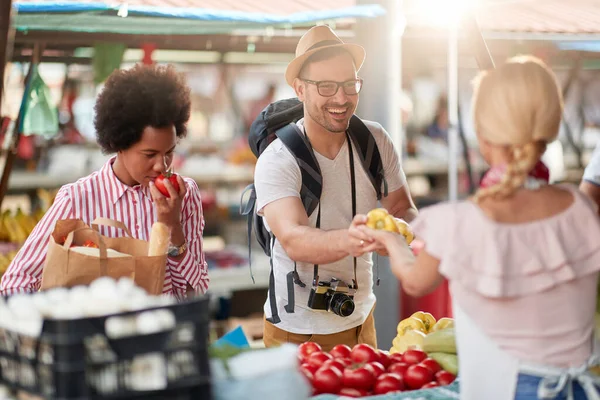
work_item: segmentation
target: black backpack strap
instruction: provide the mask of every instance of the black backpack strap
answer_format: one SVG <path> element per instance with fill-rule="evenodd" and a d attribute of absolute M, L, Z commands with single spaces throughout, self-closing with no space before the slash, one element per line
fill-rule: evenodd
<path fill-rule="evenodd" d="M 356 183 L 354 163 L 353 147 L 348 133 L 347 135 L 349 158 L 349 164 L 351 176 L 351 188 L 352 210 L 353 219 L 357 212 L 356 187 Z M 353 281 L 354 289 L 358 289 L 357 272 L 357 261 L 356 257 L 353 257 L 353 267 L 354 277 Z M 318 270 L 319 265 L 315 264 L 313 268 L 313 286 L 317 286 L 319 281 Z M 319 205 L 316 224 L 316 228 L 320 229 L 321 206 Z M 379 286 L 379 278 L 377 283 Z"/>
<path fill-rule="evenodd" d="M 355 115 L 350 118 L 349 131 L 350 137 L 357 148 L 360 160 L 376 191 L 378 200 L 388 195 L 388 187 L 384 172 L 381 156 L 376 142 L 371 132 L 361 119 Z"/>
<path fill-rule="evenodd" d="M 286 276 L 287 291 L 288 297 L 288 304 L 284 306 L 287 313 L 294 313 L 295 305 L 294 279 L 294 273 L 298 274 L 297 273 L 296 268 L 296 262 L 294 271 L 290 271 Z"/>
<path fill-rule="evenodd" d="M 313 269 L 313 286 L 317 286 L 319 281 L 318 272 L 318 264 L 314 264 Z M 320 210 L 321 210 L 321 206 L 319 205 L 316 223 L 316 229 L 320 229 L 320 219 L 321 215 Z"/>
<path fill-rule="evenodd" d="M 322 190 L 322 179 L 319 165 L 315 157 L 311 147 L 300 130 L 295 123 L 290 123 L 275 131 L 276 135 L 294 156 L 300 169 L 302 177 L 302 185 L 300 193 L 303 204 L 308 216 L 312 214 L 319 203 Z M 300 279 L 297 269 L 296 263 L 294 263 L 294 270 L 289 272 L 286 276 L 288 303 L 284 308 L 289 313 L 294 313 L 295 305 L 295 299 L 294 284 L 298 284 L 301 288 L 306 286 Z M 274 324 L 280 322 L 276 304 L 273 264 L 273 251 L 275 238 L 272 236 L 270 263 L 271 267 L 269 286 L 269 299 L 272 316 L 268 321 Z M 251 229 L 250 221 L 247 226 Z M 254 197 L 255 202 L 255 194 L 253 191 Z"/>
<path fill-rule="evenodd" d="M 310 145 L 306 140 L 303 134 L 295 123 L 291 123 L 276 131 L 277 136 L 288 149 L 296 159 L 302 175 L 302 184 L 300 194 L 303 204 L 308 216 L 312 214 L 318 205 L 322 191 L 322 177 L 319 165 L 315 157 Z"/>
<path fill-rule="evenodd" d="M 275 283 L 273 263 L 273 258 L 271 255 L 270 260 L 270 266 L 269 289 L 269 299 L 272 317 L 270 318 L 266 318 L 267 321 L 273 324 L 276 324 L 282 321 L 281 320 L 278 314 L 277 305 L 275 294 Z M 275 242 L 275 237 L 271 234 L 271 254 L 273 254 L 273 250 Z"/>
<path fill-rule="evenodd" d="M 322 179 L 319 165 L 315 157 L 311 147 L 304 135 L 295 123 L 291 123 L 276 131 L 276 135 L 294 156 L 300 169 L 302 177 L 302 184 L 300 192 L 300 196 L 308 216 L 310 216 L 318 206 L 322 190 Z M 306 286 L 301 280 L 297 271 L 297 264 L 294 262 L 294 270 L 289 272 L 286 277 L 288 299 L 288 303 L 284 309 L 289 313 L 293 313 L 295 308 L 295 299 L 294 284 L 304 287 Z"/>
<path fill-rule="evenodd" d="M 243 216 L 247 216 L 247 224 L 248 246 L 248 258 L 250 273 L 254 285 L 255 281 L 252 271 L 251 245 L 251 241 L 252 229 L 256 200 L 257 199 L 254 184 L 249 184 L 244 190 L 241 196 L 242 199 L 240 205 L 240 214 Z M 248 201 L 244 206 L 243 201 L 244 197 L 249 190 L 250 196 Z"/>

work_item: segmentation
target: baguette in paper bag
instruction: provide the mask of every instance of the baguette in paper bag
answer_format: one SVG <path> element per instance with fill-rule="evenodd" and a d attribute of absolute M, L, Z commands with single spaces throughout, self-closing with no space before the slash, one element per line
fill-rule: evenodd
<path fill-rule="evenodd" d="M 153 224 L 150 236 L 149 245 L 148 256 L 161 256 L 167 254 L 169 245 L 170 237 L 170 231 L 168 227 L 164 224 L 160 222 L 157 222 Z"/>
<path fill-rule="evenodd" d="M 44 290 L 56 287 L 71 287 L 79 285 L 87 285 L 102 276 L 107 276 L 117 279 L 121 277 L 133 278 L 136 284 L 144 289 L 150 294 L 158 295 L 163 293 L 164 281 L 167 259 L 166 253 L 155 256 L 149 256 L 149 242 L 133 238 L 127 228 L 122 222 L 110 220 L 103 218 L 98 218 L 91 222 L 92 228 L 82 220 L 76 219 L 61 220 L 57 221 L 49 242 L 42 276 L 41 289 Z M 101 226 L 113 227 L 123 231 L 126 236 L 110 237 L 101 235 L 99 231 Z M 106 249 L 107 258 L 103 260 L 99 255 L 99 249 L 91 247 L 83 249 L 76 249 L 88 240 L 92 240 L 101 249 Z M 73 240 L 68 243 L 61 244 L 61 239 L 70 235 Z M 78 244 L 73 248 L 68 248 L 72 243 Z"/>

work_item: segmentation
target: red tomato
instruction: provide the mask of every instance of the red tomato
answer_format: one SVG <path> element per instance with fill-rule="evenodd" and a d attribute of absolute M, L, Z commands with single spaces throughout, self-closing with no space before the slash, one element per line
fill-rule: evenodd
<path fill-rule="evenodd" d="M 309 373 L 314 374 L 319 368 L 308 363 L 303 363 L 300 367 L 300 368 L 303 372 L 306 371 L 311 372 Z"/>
<path fill-rule="evenodd" d="M 429 358 L 427 358 L 421 362 L 420 365 L 422 365 L 429 369 L 433 374 L 435 374 L 443 369 L 441 367 L 438 363 L 438 362 L 433 359 Z"/>
<path fill-rule="evenodd" d="M 366 396 L 370 395 L 368 391 L 354 388 L 343 387 L 338 394 L 341 395 L 353 398 L 357 398 Z"/>
<path fill-rule="evenodd" d="M 436 387 L 440 386 L 438 382 L 434 381 L 432 381 L 422 386 L 421 389 L 433 388 Z"/>
<path fill-rule="evenodd" d="M 382 394 L 399 391 L 403 391 L 405 387 L 401 376 L 397 374 L 393 373 L 385 373 L 380 376 L 377 380 L 375 384 L 374 391 L 375 394 Z"/>
<path fill-rule="evenodd" d="M 92 241 L 90 240 L 86 240 L 83 244 L 82 246 L 84 247 L 97 248 L 98 248 L 98 245 Z"/>
<path fill-rule="evenodd" d="M 315 390 L 319 393 L 326 393 L 337 394 L 342 387 L 342 375 L 336 368 L 330 367 L 325 367 L 319 369 L 314 375 L 313 381 L 312 383 Z"/>
<path fill-rule="evenodd" d="M 154 183 L 156 187 L 165 197 L 169 198 L 170 196 L 169 192 L 164 183 L 165 180 L 168 180 L 171 184 L 176 192 L 179 192 L 180 188 L 179 189 L 179 184 L 177 180 L 177 174 L 167 172 L 166 174 L 161 174 L 155 179 Z"/>
<path fill-rule="evenodd" d="M 343 375 L 343 383 L 344 387 L 347 387 L 359 389 L 370 390 L 373 386 L 376 380 L 375 373 L 371 369 L 363 366 L 356 368 L 345 368 Z"/>
<path fill-rule="evenodd" d="M 298 353 L 301 359 L 301 362 L 306 362 L 307 359 L 310 354 L 317 351 L 321 352 L 321 347 L 318 343 L 312 342 L 307 342 L 300 344 L 298 348 Z"/>
<path fill-rule="evenodd" d="M 370 346 L 366 344 L 357 344 L 352 349 L 350 358 L 351 358 L 353 362 L 358 363 L 366 363 L 380 360 L 377 352 L 377 351 Z"/>
<path fill-rule="evenodd" d="M 404 362 L 410 365 L 416 364 L 420 364 L 419 363 L 427 358 L 427 354 L 424 352 L 420 350 L 406 350 L 408 351 L 404 352 L 402 358 Z"/>
<path fill-rule="evenodd" d="M 379 360 L 378 361 L 387 369 L 391 363 L 391 359 L 390 359 L 389 355 L 380 350 L 377 351 L 379 358 Z"/>
<path fill-rule="evenodd" d="M 332 360 L 333 358 L 332 356 L 327 353 L 326 353 L 319 351 L 318 352 L 314 352 L 309 355 L 306 361 L 308 363 L 318 368 L 319 368 L 328 360 Z"/>
<path fill-rule="evenodd" d="M 391 364 L 387 371 L 391 373 L 395 373 L 401 375 L 399 376 L 404 376 L 405 373 L 409 366 L 408 364 L 401 362 L 399 363 Z"/>
<path fill-rule="evenodd" d="M 448 385 L 452 383 L 455 379 L 456 377 L 451 373 L 447 371 L 443 370 L 438 372 L 434 375 L 438 383 L 442 386 Z"/>
<path fill-rule="evenodd" d="M 366 368 L 370 368 L 375 375 L 377 377 L 378 377 L 386 372 L 386 370 L 381 363 L 377 362 L 371 362 L 365 365 Z"/>
<path fill-rule="evenodd" d="M 312 386 L 313 381 L 314 379 L 314 375 L 309 369 L 303 368 L 301 366 L 301 371 L 306 378 Z"/>
<path fill-rule="evenodd" d="M 390 362 L 391 364 L 398 363 L 404 363 L 403 358 L 403 354 L 401 353 L 394 353 L 390 355 L 389 356 Z"/>
<path fill-rule="evenodd" d="M 339 345 L 334 346 L 332 350 L 328 353 L 330 354 L 335 358 L 349 358 L 351 353 L 351 348 L 348 346 L 343 344 L 339 344 Z"/>
<path fill-rule="evenodd" d="M 349 358 L 338 358 L 334 360 L 341 362 L 346 367 L 351 366 L 353 363 L 351 359 Z"/>
<path fill-rule="evenodd" d="M 404 374 L 403 379 L 406 386 L 411 389 L 418 389 L 427 383 L 431 382 L 434 378 L 434 374 L 430 370 L 423 366 L 419 365 L 411 365 Z"/>
<path fill-rule="evenodd" d="M 337 368 L 342 374 L 346 367 L 347 366 L 338 359 L 331 359 L 326 361 L 325 361 L 322 366 L 325 367 L 330 367 Z"/>

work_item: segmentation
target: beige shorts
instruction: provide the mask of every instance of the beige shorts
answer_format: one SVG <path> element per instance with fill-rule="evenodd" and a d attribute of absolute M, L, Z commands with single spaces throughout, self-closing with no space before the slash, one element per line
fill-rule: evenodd
<path fill-rule="evenodd" d="M 278 328 L 273 324 L 264 320 L 263 340 L 266 347 L 272 347 L 280 345 L 283 343 L 289 343 L 300 344 L 309 341 L 318 343 L 322 347 L 323 351 L 330 351 L 336 344 L 345 344 L 351 347 L 362 342 L 368 344 L 374 348 L 377 348 L 377 341 L 373 313 L 375 305 L 363 324 L 356 327 L 338 333 L 322 335 L 318 334 L 299 334 L 288 332 Z"/>

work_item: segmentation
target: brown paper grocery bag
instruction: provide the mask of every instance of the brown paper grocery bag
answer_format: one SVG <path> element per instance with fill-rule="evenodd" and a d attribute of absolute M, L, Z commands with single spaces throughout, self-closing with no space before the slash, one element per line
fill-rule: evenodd
<path fill-rule="evenodd" d="M 149 242 L 132 238 L 128 229 L 120 222 L 102 218 L 92 222 L 92 228 L 80 220 L 58 220 L 49 241 L 45 265 L 43 270 L 41 286 L 42 290 L 58 287 L 70 287 L 78 285 L 87 285 L 99 277 L 104 276 L 109 276 L 114 278 L 127 277 L 134 279 L 135 283 L 151 294 L 161 294 L 163 289 L 167 255 L 150 257 L 147 255 Z M 99 256 L 83 254 L 71 249 L 71 244 L 82 246 L 87 240 L 97 244 Z M 128 237 L 113 238 L 101 235 L 98 231 L 98 225 L 105 225 L 122 229 Z M 114 251 L 124 254 L 115 255 Z"/>

